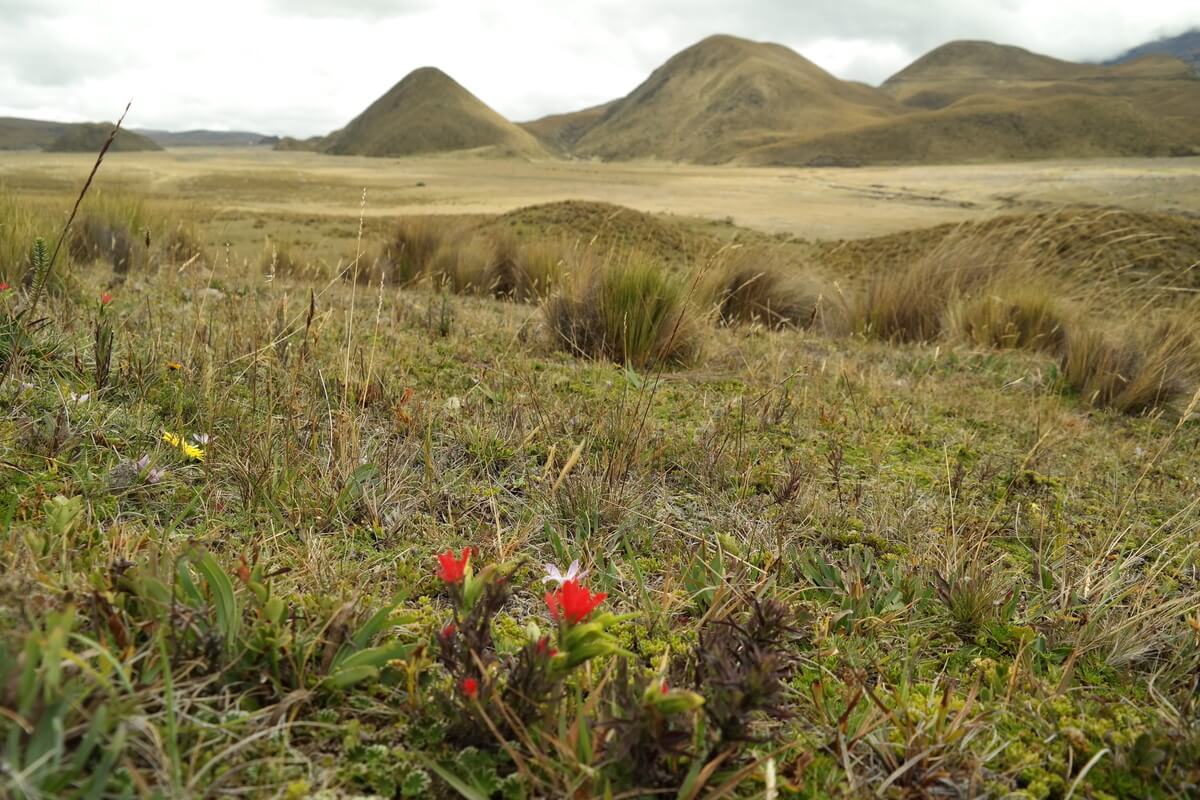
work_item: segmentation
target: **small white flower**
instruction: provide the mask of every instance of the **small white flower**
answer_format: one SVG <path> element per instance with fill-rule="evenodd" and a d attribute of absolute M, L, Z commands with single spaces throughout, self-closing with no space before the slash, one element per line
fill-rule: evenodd
<path fill-rule="evenodd" d="M 148 473 L 146 479 L 149 484 L 158 484 L 166 474 L 166 468 L 153 468 Z"/>
<path fill-rule="evenodd" d="M 135 466 L 138 471 L 145 470 L 149 466 L 150 462 L 150 458 L 148 454 L 143 456 L 135 462 Z"/>
<path fill-rule="evenodd" d="M 452 414 L 459 412 L 462 407 L 462 399 L 456 396 L 452 396 L 445 401 L 445 411 Z"/>
<path fill-rule="evenodd" d="M 587 570 L 581 570 L 579 561 L 576 558 L 570 565 L 564 575 L 557 566 L 549 563 L 545 564 L 546 577 L 542 580 L 548 583 L 552 582 L 561 586 L 565 582 L 577 580 L 581 579 L 587 575 Z"/>
<path fill-rule="evenodd" d="M 191 439 L 197 444 L 201 446 L 207 446 L 210 440 L 210 436 L 206 433 L 199 433 L 197 434 L 192 434 Z"/>
<path fill-rule="evenodd" d="M 90 398 L 90 393 L 77 394 L 73 392 L 69 393 L 69 399 L 73 402 L 78 403 L 82 403 L 87 402 Z"/>

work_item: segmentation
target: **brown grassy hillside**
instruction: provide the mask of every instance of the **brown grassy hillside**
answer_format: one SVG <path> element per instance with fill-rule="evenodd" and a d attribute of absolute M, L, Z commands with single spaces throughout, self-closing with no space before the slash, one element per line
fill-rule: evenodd
<path fill-rule="evenodd" d="M 591 128 L 601 120 L 604 116 L 618 101 L 612 101 L 573 112 L 549 115 L 529 122 L 519 123 L 519 127 L 527 131 L 553 151 L 563 153 L 570 152 L 581 137 Z"/>
<path fill-rule="evenodd" d="M 112 130 L 112 124 L 104 123 L 82 123 L 68 126 L 62 133 L 44 148 L 49 152 L 83 152 L 94 153 L 100 150 Z M 110 148 L 112 152 L 156 151 L 164 149 L 145 136 L 126 130 L 119 130 Z"/>
<path fill-rule="evenodd" d="M 838 165 L 983 162 L 989 161 L 1120 156 L 1178 156 L 1200 152 L 1200 136 L 1185 126 L 1138 111 L 1122 98 L 1073 95 L 1021 101 L 999 96 L 971 97 L 945 109 L 916 113 L 871 126 L 814 137 L 799 136 L 751 149 L 737 159 L 742 163 L 758 165 Z"/>
<path fill-rule="evenodd" d="M 576 153 L 613 160 L 643 158 L 719 163 L 735 158 L 746 146 L 784 135 L 813 135 L 833 129 L 844 129 L 889 119 L 903 110 L 894 100 L 878 90 L 863 85 L 839 80 L 784 46 L 714 35 L 672 57 L 629 95 L 616 103 L 578 142 Z"/>
<path fill-rule="evenodd" d="M 1034 236 L 1037 250 L 1046 254 L 1056 273 L 1086 289 L 1086 295 L 1110 301 L 1120 295 L 1155 301 L 1154 306 L 1173 299 L 1188 300 L 1200 287 L 1200 219 L 1175 214 L 1134 212 L 1118 209 L 1071 208 L 1039 213 L 1014 214 L 958 225 L 950 224 L 864 239 L 816 243 L 816 259 L 834 273 L 852 280 L 868 274 L 884 272 L 923 258 L 952 237 L 989 241 L 1014 248 Z"/>
<path fill-rule="evenodd" d="M 43 149 L 61 135 L 66 128 L 70 127 L 70 123 L 63 123 L 19 118 L 3 117 L 0 121 L 0 150 L 32 150 Z"/>
<path fill-rule="evenodd" d="M 531 134 L 505 119 L 440 70 L 427 67 L 413 71 L 347 125 L 341 132 L 331 136 L 324 149 L 328 153 L 345 155 L 396 156 L 486 148 L 496 154 L 537 157 L 546 155 L 546 151 Z"/>
<path fill-rule="evenodd" d="M 555 239 L 601 252 L 631 248 L 672 265 L 685 265 L 719 248 L 718 238 L 699 232 L 694 225 L 610 203 L 576 200 L 569 200 L 519 208 L 488 221 L 482 227 L 482 231 L 509 231 L 521 239 Z"/>
<path fill-rule="evenodd" d="M 1200 80 L 1184 62 L 1168 56 L 1157 55 L 1114 66 L 1070 63 L 1009 46 L 977 41 L 947 43 L 925 55 L 884 82 L 882 89 L 905 105 L 925 109 L 945 108 L 966 98 L 981 95 L 1003 97 L 1010 100 L 1040 99 L 1047 96 L 1080 95 L 1121 98 L 1146 114 L 1196 119 L 1200 112 Z"/>

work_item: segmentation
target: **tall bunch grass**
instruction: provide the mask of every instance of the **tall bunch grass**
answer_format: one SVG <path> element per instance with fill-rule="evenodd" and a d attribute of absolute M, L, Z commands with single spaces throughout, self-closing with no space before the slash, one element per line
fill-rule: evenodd
<path fill-rule="evenodd" d="M 575 355 L 627 363 L 639 368 L 665 364 L 680 365 L 695 361 L 701 349 L 701 330 L 698 313 L 692 302 L 693 282 L 684 275 L 668 271 L 662 263 L 646 255 L 636 253 L 621 257 L 610 257 L 578 271 L 569 283 L 544 306 L 546 319 L 559 345 Z"/>
<path fill-rule="evenodd" d="M 1063 352 L 1068 332 L 1070 313 L 1051 291 L 1034 286 L 1013 285 L 993 288 L 974 297 L 960 299 L 951 303 L 947 309 L 943 325 L 954 337 L 976 346 L 1000 349 L 1024 349 L 1058 355 Z"/>
<path fill-rule="evenodd" d="M 705 283 L 702 294 L 707 303 L 714 308 L 718 318 L 725 325 L 757 324 L 772 328 L 817 328 L 833 332 L 841 328 L 844 313 L 838 292 L 802 265 L 790 263 L 776 251 L 759 248 L 740 248 L 732 251 L 720 261 Z"/>
<path fill-rule="evenodd" d="M 1061 359 L 1062 375 L 1066 384 L 1088 404 L 1130 414 L 1152 410 L 1192 392 L 1200 381 L 1200 340 L 1192 323 L 1176 315 L 1145 329 L 1140 336 L 1126 328 L 1105 328 L 1095 324 L 1077 326 L 1065 340 L 1065 349 Z"/>
<path fill-rule="evenodd" d="M 429 272 L 435 256 L 449 238 L 449 232 L 445 223 L 429 218 L 416 217 L 400 220 L 384 255 L 391 280 L 402 286 L 412 285 L 421 281 Z"/>

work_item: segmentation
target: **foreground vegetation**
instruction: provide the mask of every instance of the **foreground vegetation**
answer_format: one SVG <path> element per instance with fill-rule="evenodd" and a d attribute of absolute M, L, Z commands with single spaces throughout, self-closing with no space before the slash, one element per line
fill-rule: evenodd
<path fill-rule="evenodd" d="M 1020 249 L 960 236 L 890 270 L 851 280 L 793 263 L 790 249 L 764 241 L 714 241 L 675 261 L 643 242 L 541 235 L 535 230 L 407 221 L 386 236 L 355 240 L 333 267 L 273 243 L 251 271 L 227 263 L 182 220 L 129 198 L 87 199 L 34 315 L 25 313 L 62 219 L 50 207 L 7 204 L 0 304 L 0 726 L 0 792 L 19 797 L 121 796 L 804 797 L 1188 797 L 1200 790 L 1200 507 L 1195 330 L 1187 300 L 1155 302 L 1155 324 L 1121 334 L 1144 311 L 1121 285 L 1031 282 L 1065 257 L 1040 245 L 1054 225 L 1030 228 Z"/>

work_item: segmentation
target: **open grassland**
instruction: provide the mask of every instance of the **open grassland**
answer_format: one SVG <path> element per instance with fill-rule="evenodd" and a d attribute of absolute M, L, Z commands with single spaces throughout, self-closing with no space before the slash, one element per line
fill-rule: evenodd
<path fill-rule="evenodd" d="M 0 443 L 0 796 L 745 797 L 1185 798 L 1200 792 L 1200 359 L 1196 220 L 1167 212 L 1195 192 L 1195 162 L 803 173 L 445 160 L 369 163 L 290 154 L 218 156 L 184 152 L 113 158 L 82 208 L 34 314 L 39 235 L 53 245 L 86 163 L 45 154 L 1 162 Z M 579 560 L 587 576 L 558 589 L 541 566 Z M 1076 202 L 1126 197 L 1130 211 L 1058 206 L 1071 180 Z"/>

